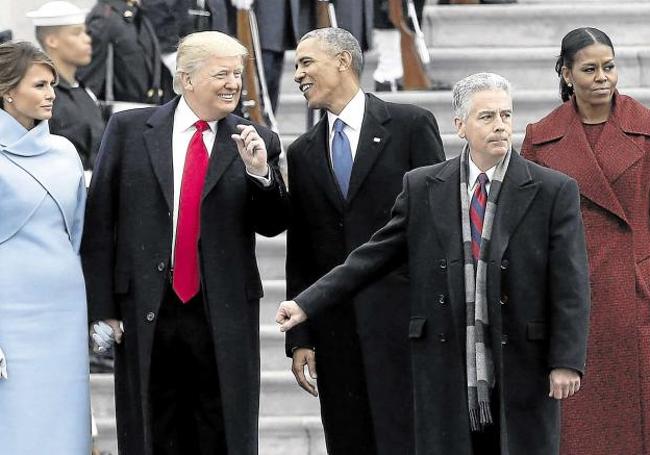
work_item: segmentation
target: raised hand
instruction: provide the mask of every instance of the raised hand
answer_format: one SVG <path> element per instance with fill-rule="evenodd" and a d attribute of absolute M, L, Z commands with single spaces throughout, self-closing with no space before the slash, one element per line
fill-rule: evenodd
<path fill-rule="evenodd" d="M 236 125 L 240 132 L 231 136 L 236 144 L 240 155 L 245 164 L 246 168 L 249 173 L 257 176 L 264 177 L 268 174 L 267 154 L 266 145 L 255 129 L 253 125 Z"/>

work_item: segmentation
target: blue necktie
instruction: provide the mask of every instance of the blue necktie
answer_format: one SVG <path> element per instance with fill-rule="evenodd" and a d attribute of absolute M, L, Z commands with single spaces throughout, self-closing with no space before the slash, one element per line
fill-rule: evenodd
<path fill-rule="evenodd" d="M 334 126 L 335 131 L 332 146 L 332 163 L 334 172 L 341 191 L 346 199 L 348 191 L 353 162 L 350 143 L 348 138 L 343 131 L 345 124 L 341 119 L 336 119 Z"/>

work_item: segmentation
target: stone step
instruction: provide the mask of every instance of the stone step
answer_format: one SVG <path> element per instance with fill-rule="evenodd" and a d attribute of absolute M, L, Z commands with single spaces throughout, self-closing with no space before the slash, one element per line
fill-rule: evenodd
<path fill-rule="evenodd" d="M 646 26 L 650 19 L 650 2 L 617 2 L 602 2 L 586 5 L 581 2 L 554 2 L 539 4 L 473 5 L 427 5 L 424 10 L 423 29 L 428 45 L 436 47 L 527 47 L 550 46 L 558 48 L 562 37 L 570 30 L 584 26 L 591 26 L 601 29 L 609 35 L 615 46 L 626 46 L 647 45 L 650 41 L 650 29 Z"/>
<path fill-rule="evenodd" d="M 259 455 L 327 455 L 322 425 L 319 416 L 289 416 L 287 417 L 261 417 L 259 423 Z M 103 418 L 97 420 L 98 436 L 95 440 L 95 446 L 102 451 L 107 451 L 114 455 L 118 455 L 116 437 L 116 427 L 114 418 Z"/>
<path fill-rule="evenodd" d="M 461 48 L 447 47 L 443 48 L 433 47 L 429 49 L 431 61 L 427 70 L 431 78 L 444 83 L 451 87 L 457 81 L 470 74 L 478 72 L 495 72 L 507 78 L 513 85 L 514 89 L 556 89 L 559 80 L 554 68 L 559 49 L 559 42 L 553 47 L 493 47 L 481 48 L 475 47 Z M 650 71 L 650 46 L 616 46 L 616 60 L 619 72 L 619 88 L 638 87 L 646 87 L 650 85 L 650 80 L 644 76 Z M 285 67 L 281 83 L 281 93 L 292 94 L 298 93 L 297 85 L 293 80 L 294 50 L 285 54 Z M 377 54 L 374 50 L 364 54 L 364 70 L 362 76 L 362 87 L 367 91 L 374 91 L 373 73 L 377 66 Z"/>
<path fill-rule="evenodd" d="M 514 118 L 513 132 L 523 132 L 527 124 L 538 121 L 561 103 L 557 90 L 513 90 Z M 383 92 L 377 95 L 387 101 L 415 104 L 430 110 L 436 117 L 440 130 L 442 134 L 455 133 L 451 103 L 451 91 L 429 92 L 404 91 L 406 92 L 389 93 Z M 282 103 L 278 117 L 280 131 L 286 135 L 297 135 L 305 131 L 305 100 L 301 94 L 294 95 L 281 95 Z M 629 88 L 620 91 L 623 93 L 632 96 L 645 105 L 650 105 L 650 88 Z"/>
<path fill-rule="evenodd" d="M 298 385 L 289 368 L 275 371 L 262 371 L 261 376 L 260 411 L 260 416 L 292 416 L 299 415 L 316 416 L 320 415 L 319 400 L 304 392 Z M 91 374 L 91 387 L 93 412 L 96 419 L 112 418 L 115 414 L 114 395 L 114 383 L 112 374 Z M 283 355 L 281 350 L 278 355 Z"/>

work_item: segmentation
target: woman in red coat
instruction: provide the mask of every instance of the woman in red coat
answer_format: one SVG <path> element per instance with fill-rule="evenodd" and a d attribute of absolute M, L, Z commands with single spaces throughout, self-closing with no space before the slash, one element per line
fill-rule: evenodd
<path fill-rule="evenodd" d="M 556 65 L 560 80 L 560 91 L 564 103 L 540 121 L 527 127 L 521 154 L 534 161 L 565 173 L 576 179 L 580 187 L 582 212 L 588 245 L 592 292 L 592 304 L 586 375 L 581 393 L 563 404 L 561 451 L 563 455 L 587 455 L 650 454 L 650 111 L 635 100 L 616 91 L 618 77 L 613 46 L 606 34 L 594 28 L 580 28 L 570 32 L 563 38 L 561 53 Z"/>

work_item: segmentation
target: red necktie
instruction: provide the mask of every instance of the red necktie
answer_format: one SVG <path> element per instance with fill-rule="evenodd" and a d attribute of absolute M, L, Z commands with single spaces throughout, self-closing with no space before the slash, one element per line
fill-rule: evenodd
<path fill-rule="evenodd" d="M 471 244 L 472 254 L 476 262 L 479 258 L 484 215 L 487 201 L 487 192 L 486 185 L 488 181 L 488 176 L 484 173 L 480 173 L 477 179 L 478 184 L 476 186 L 470 206 Z"/>
<path fill-rule="evenodd" d="M 202 132 L 209 128 L 207 122 L 200 120 L 195 123 L 196 130 L 190 141 L 186 155 L 182 178 L 174 253 L 173 288 L 181 301 L 186 303 L 199 292 L 200 285 L 198 250 L 198 241 L 200 229 L 200 212 L 201 198 L 209 159 L 207 150 L 203 141 Z"/>

